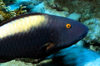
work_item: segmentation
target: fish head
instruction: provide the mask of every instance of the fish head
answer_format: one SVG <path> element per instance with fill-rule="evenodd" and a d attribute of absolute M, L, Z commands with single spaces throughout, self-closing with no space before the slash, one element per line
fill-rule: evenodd
<path fill-rule="evenodd" d="M 58 49 L 60 49 L 68 47 L 74 44 L 85 37 L 87 35 L 88 31 L 88 27 L 83 24 L 79 22 L 68 18 L 56 16 L 51 16 L 48 18 L 52 21 L 49 23 L 51 23 L 49 27 L 51 32 L 50 38 L 51 44 L 55 43 L 54 44 L 53 46 L 52 44 L 52 47 L 51 46 L 51 45 L 48 45 L 49 46 L 52 48 L 53 48 Z"/>
<path fill-rule="evenodd" d="M 49 37 L 48 38 L 48 42 L 44 44 L 43 45 L 41 48 L 39 53 L 40 57 L 43 57 L 41 58 L 48 56 L 53 53 L 59 51 L 59 50 L 70 46 L 74 44 L 85 37 L 86 36 L 88 32 L 88 28 L 83 24 L 77 21 L 75 21 L 71 19 L 63 17 L 56 16 L 52 15 L 46 15 L 47 21 L 46 27 L 44 27 L 48 29 L 46 30 L 48 33 Z"/>
<path fill-rule="evenodd" d="M 56 44 L 57 42 L 56 47 L 59 48 L 65 48 L 70 46 L 74 44 L 85 37 L 87 35 L 88 31 L 88 27 L 81 23 L 77 21 L 71 20 L 73 19 L 66 18 L 62 18 L 60 19 L 59 17 L 58 21 L 56 21 L 58 25 L 59 26 L 55 26 L 58 28 L 57 31 L 58 36 L 57 37 Z"/>

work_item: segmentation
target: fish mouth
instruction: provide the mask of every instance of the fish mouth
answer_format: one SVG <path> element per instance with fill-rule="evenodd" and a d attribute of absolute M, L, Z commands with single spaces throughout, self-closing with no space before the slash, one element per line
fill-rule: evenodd
<path fill-rule="evenodd" d="M 75 40 L 68 44 L 70 45 L 68 47 L 76 43 L 86 37 L 86 36 L 88 32 L 88 27 L 85 32 L 77 38 L 75 39 L 77 40 Z"/>
<path fill-rule="evenodd" d="M 81 36 L 79 36 L 79 40 L 83 39 L 87 34 L 87 32 L 85 33 Z"/>
<path fill-rule="evenodd" d="M 78 40 L 80 40 L 84 38 L 84 36 L 85 38 L 88 32 L 88 29 L 86 29 L 86 32 L 85 30 L 83 34 L 79 36 Z"/>

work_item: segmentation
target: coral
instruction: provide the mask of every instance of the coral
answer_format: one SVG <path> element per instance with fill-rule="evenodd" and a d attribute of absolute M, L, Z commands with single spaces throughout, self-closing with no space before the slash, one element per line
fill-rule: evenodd
<path fill-rule="evenodd" d="M 1 21 L 5 21 L 13 17 L 18 16 L 18 15 L 27 13 L 27 11 L 22 9 L 26 8 L 24 6 L 20 6 L 19 8 L 13 11 L 10 11 L 8 6 L 7 8 L 5 4 L 2 0 L 0 3 L 0 15 L 1 15 L 0 19 Z"/>
<path fill-rule="evenodd" d="M 4 18 L 1 14 L 0 17 L 0 21 L 4 20 Z"/>
<path fill-rule="evenodd" d="M 7 63 L 2 63 L 0 66 L 33 66 L 33 64 L 31 63 L 27 63 L 19 61 L 11 60 L 13 61 L 5 62 Z"/>
<path fill-rule="evenodd" d="M 16 16 L 14 12 L 6 12 L 0 11 L 0 13 L 2 16 L 3 20 L 7 20 L 15 16 Z M 9 16 L 10 16 L 10 17 L 9 18 Z M 2 19 L 1 18 L 1 20 L 2 20 Z"/>
<path fill-rule="evenodd" d="M 84 24 L 88 26 L 89 30 L 87 37 L 84 39 L 88 44 L 89 42 L 90 47 L 89 48 L 96 51 L 99 50 L 100 50 L 99 47 L 100 49 L 100 18 L 92 18 L 90 19 L 85 21 Z"/>
<path fill-rule="evenodd" d="M 65 17 L 69 15 L 69 13 L 65 11 L 57 11 L 56 9 L 52 9 L 47 6 L 46 6 L 44 2 L 41 3 L 33 8 L 31 11 L 34 12 L 44 13 L 54 15 L 61 16 Z"/>
<path fill-rule="evenodd" d="M 100 2 L 99 4 L 100 1 L 98 0 L 90 0 L 92 1 L 88 0 L 45 0 L 45 4 L 49 7 L 53 8 L 51 9 L 56 9 L 58 11 L 68 11 L 70 14 L 74 12 L 81 14 L 80 22 L 81 21 L 82 22 L 86 20 L 94 17 L 95 15 L 95 17 L 99 17 L 100 15 L 99 16 L 100 12 L 99 14 L 100 8 Z M 98 15 L 97 16 L 97 14 L 98 14 Z"/>
<path fill-rule="evenodd" d="M 30 11 L 30 10 L 34 8 L 34 6 L 39 4 L 44 0 L 7 0 L 9 1 L 3 0 L 6 5 L 9 6 L 10 6 L 11 9 L 9 10 L 14 10 L 21 7 L 20 6 L 20 5 L 25 6 L 27 7 L 25 8 L 29 13 Z"/>
<path fill-rule="evenodd" d="M 99 33 L 100 35 L 100 29 L 99 31 L 100 25 L 100 18 L 92 18 L 90 19 L 85 21 L 84 24 L 88 26 L 89 30 L 88 34 L 86 38 L 87 40 L 88 38 L 87 42 L 89 43 L 90 41 L 90 44 L 93 40 L 93 43 L 95 39 L 95 43 L 96 42 L 100 43 L 100 38 L 99 40 L 100 36 Z"/>
<path fill-rule="evenodd" d="M 19 8 L 16 10 L 13 11 L 17 14 L 15 15 L 18 16 L 18 15 L 27 13 L 27 10 L 22 10 L 26 7 L 21 5 L 20 8 Z"/>
<path fill-rule="evenodd" d="M 8 13 L 8 10 L 7 7 L 5 5 L 2 1 L 0 2 L 0 15 L 2 16 L 3 19 L 0 19 L 0 20 L 5 20 L 11 17 L 11 16 L 13 16 L 13 15 L 11 15 L 12 14 L 12 12 Z M 10 16 L 10 17 L 9 16 Z"/>
<path fill-rule="evenodd" d="M 51 66 L 55 66 L 51 61 L 53 60 L 50 59 L 48 60 L 46 60 L 41 62 L 37 64 L 33 64 L 28 62 L 29 63 L 26 62 L 13 60 L 5 63 L 1 63 L 0 66 L 39 66 L 43 65 L 44 66 L 48 66 L 48 64 Z"/>
<path fill-rule="evenodd" d="M 73 13 L 69 15 L 68 18 L 79 21 L 80 17 L 81 19 L 81 14 L 75 13 Z"/>
<path fill-rule="evenodd" d="M 11 4 L 16 3 L 17 0 L 3 0 L 3 2 L 7 5 Z"/>

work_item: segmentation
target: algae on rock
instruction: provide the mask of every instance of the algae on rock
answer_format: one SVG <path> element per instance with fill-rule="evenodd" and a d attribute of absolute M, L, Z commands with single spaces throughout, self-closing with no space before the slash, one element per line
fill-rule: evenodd
<path fill-rule="evenodd" d="M 17 9 L 13 11 L 11 11 L 10 12 L 9 7 L 8 8 L 2 0 L 0 2 L 0 12 L 1 18 L 0 19 L 1 21 L 5 21 L 16 16 L 27 13 L 27 11 L 22 9 L 25 7 L 23 6 L 21 6 Z"/>

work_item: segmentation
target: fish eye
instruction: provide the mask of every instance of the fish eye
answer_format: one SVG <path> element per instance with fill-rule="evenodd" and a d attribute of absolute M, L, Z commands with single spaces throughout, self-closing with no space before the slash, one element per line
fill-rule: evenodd
<path fill-rule="evenodd" d="M 67 29 L 71 28 L 71 24 L 66 24 L 66 28 L 69 28 Z"/>

